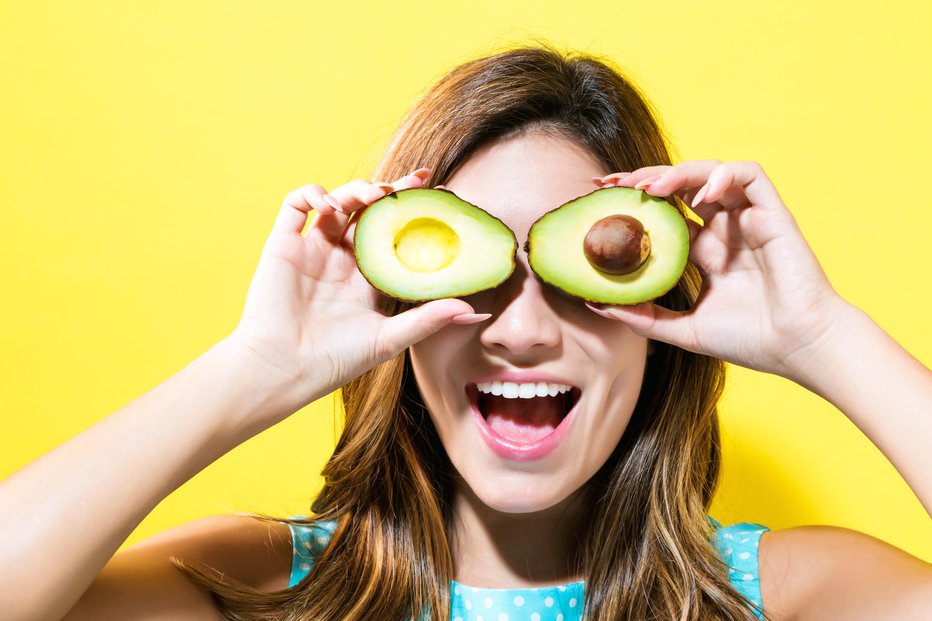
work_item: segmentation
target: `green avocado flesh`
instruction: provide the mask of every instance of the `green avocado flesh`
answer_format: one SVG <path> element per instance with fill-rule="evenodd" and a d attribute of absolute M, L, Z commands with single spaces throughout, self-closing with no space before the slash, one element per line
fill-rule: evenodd
<path fill-rule="evenodd" d="M 392 297 L 407 301 L 422 301 L 442 298 L 463 296 L 494 287 L 507 279 L 514 269 L 517 241 L 512 231 L 500 220 L 444 189 L 411 188 L 392 192 L 363 209 L 357 221 L 353 239 L 357 264 L 360 271 L 373 287 Z"/>
<path fill-rule="evenodd" d="M 531 225 L 526 246 L 530 267 L 542 280 L 572 295 L 592 302 L 629 305 L 655 299 L 673 288 L 685 270 L 689 252 L 689 234 L 685 218 L 678 209 L 663 199 L 651 196 L 643 191 L 620 186 L 600 189 L 569 202 L 543 215 Z M 641 222 L 650 239 L 650 254 L 639 268 L 627 274 L 612 274 L 599 270 L 590 263 L 585 254 L 584 240 L 591 227 L 603 218 L 615 214 L 631 216 Z"/>

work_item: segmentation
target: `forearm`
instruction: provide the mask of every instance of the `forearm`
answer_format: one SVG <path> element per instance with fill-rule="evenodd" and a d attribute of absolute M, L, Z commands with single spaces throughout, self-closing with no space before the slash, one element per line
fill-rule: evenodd
<path fill-rule="evenodd" d="M 844 304 L 833 324 L 831 331 L 820 341 L 812 345 L 797 364 L 790 378 L 831 402 L 853 422 L 886 456 L 914 491 L 926 510 L 932 516 L 932 372 L 912 356 L 861 310 L 849 304 Z"/>
<path fill-rule="evenodd" d="M 0 609 L 18 619 L 16 612 L 29 611 L 29 618 L 56 619 L 68 611 L 140 521 L 169 493 L 235 446 L 291 413 L 290 387 L 278 373 L 250 361 L 223 340 L 157 387 L 62 445 L 34 461 L 0 483 Z"/>

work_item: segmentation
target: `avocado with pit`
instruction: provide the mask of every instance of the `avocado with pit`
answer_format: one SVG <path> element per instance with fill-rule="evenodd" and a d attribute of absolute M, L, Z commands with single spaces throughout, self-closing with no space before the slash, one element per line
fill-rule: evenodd
<path fill-rule="evenodd" d="M 360 272 L 372 286 L 387 295 L 400 300 L 414 302 L 443 298 L 465 296 L 495 287 L 507 279 L 515 268 L 515 257 L 518 245 L 515 235 L 502 221 L 445 189 L 409 188 L 392 192 L 372 203 L 359 212 L 353 237 L 356 261 Z"/>
<path fill-rule="evenodd" d="M 685 270 L 689 253 L 689 233 L 684 214 L 679 209 L 662 198 L 654 197 L 639 189 L 616 186 L 599 189 L 566 203 L 542 216 L 532 224 L 524 247 L 531 268 L 541 279 L 568 294 L 591 302 L 624 305 L 632 305 L 658 298 L 674 287 Z"/>

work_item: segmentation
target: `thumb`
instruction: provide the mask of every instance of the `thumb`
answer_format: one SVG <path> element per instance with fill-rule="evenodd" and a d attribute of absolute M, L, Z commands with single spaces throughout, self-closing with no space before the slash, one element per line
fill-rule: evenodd
<path fill-rule="evenodd" d="M 489 318 L 490 314 L 474 314 L 474 309 L 467 303 L 454 298 L 446 298 L 427 302 L 385 320 L 380 332 L 381 348 L 389 358 L 395 356 L 411 345 L 427 337 L 452 323 L 474 323 Z"/>
<path fill-rule="evenodd" d="M 596 307 L 587 302 L 586 306 L 601 316 L 622 321 L 638 335 L 670 344 L 691 351 L 696 351 L 696 342 L 692 318 L 687 311 L 673 311 L 649 302 L 628 306 L 610 306 L 603 308 Z"/>

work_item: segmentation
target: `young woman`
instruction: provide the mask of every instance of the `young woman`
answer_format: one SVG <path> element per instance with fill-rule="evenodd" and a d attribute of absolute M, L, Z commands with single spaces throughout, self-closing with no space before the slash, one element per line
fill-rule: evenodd
<path fill-rule="evenodd" d="M 864 314 L 836 294 L 771 182 L 756 162 L 689 161 L 672 166 L 661 130 L 643 96 L 612 67 L 588 55 L 562 55 L 544 46 L 519 49 L 465 63 L 441 79 L 409 112 L 373 177 L 390 183 L 355 180 L 330 191 L 312 183 L 287 194 L 262 254 L 235 331 L 164 383 L 1 483 L 0 604 L 4 619 L 473 619 L 477 620 L 670 619 L 928 619 L 932 604 L 932 565 L 872 537 L 844 528 L 813 526 L 774 531 L 753 522 L 723 526 L 706 513 L 716 488 L 721 458 L 716 403 L 723 389 L 724 361 L 788 377 L 834 403 L 880 448 L 932 513 L 931 374 Z M 614 183 L 693 205 L 705 226 L 691 225 L 691 262 L 679 285 L 655 302 L 627 308 L 588 305 L 537 280 L 520 250 L 514 274 L 499 287 L 470 296 L 414 305 L 391 300 L 372 289 L 354 266 L 351 214 L 396 189 L 442 186 L 503 220 L 522 244 L 534 219 L 573 198 Z M 180 526 L 115 554 L 131 531 L 159 501 L 218 457 L 309 403 L 342 387 L 347 422 L 309 517 L 288 520 L 235 515 L 208 518 Z M 539 412 L 544 438 L 494 439 L 487 419 L 507 416 L 517 394 L 544 385 L 527 410 Z"/>

